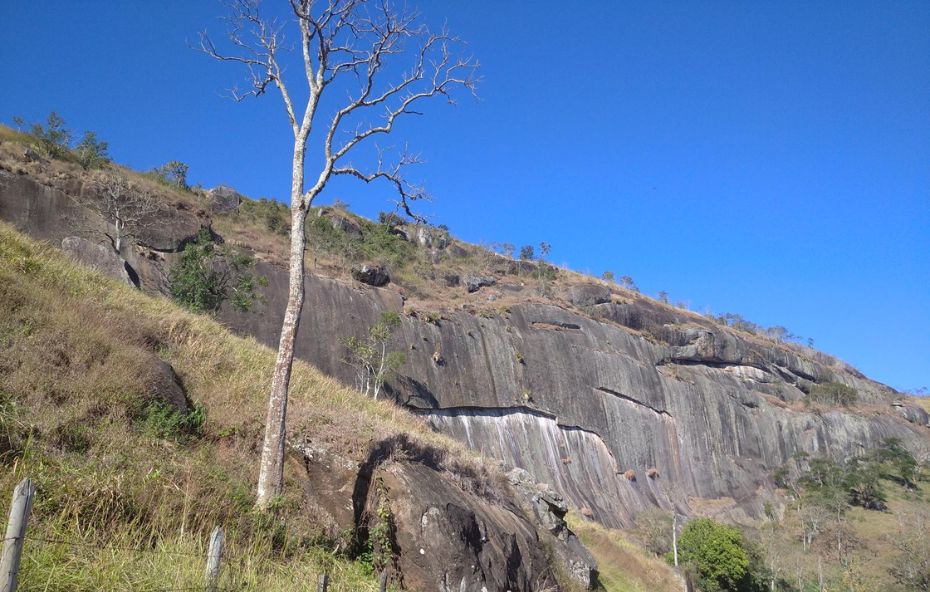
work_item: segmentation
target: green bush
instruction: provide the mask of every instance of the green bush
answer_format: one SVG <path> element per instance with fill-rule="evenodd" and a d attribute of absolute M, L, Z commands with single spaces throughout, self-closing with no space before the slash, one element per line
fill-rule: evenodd
<path fill-rule="evenodd" d="M 197 239 L 186 246 L 179 262 L 172 267 L 169 273 L 169 285 L 172 296 L 176 301 L 195 312 L 217 313 L 225 300 L 229 299 L 235 308 L 242 311 L 250 310 L 253 304 L 262 299 L 258 288 L 267 284 L 267 280 L 262 277 L 255 277 L 251 272 L 254 262 L 248 255 L 241 253 L 226 253 L 217 248 L 208 229 L 201 229 Z"/>
<path fill-rule="evenodd" d="M 749 570 L 750 558 L 745 546 L 743 537 L 739 530 L 707 518 L 698 518 L 691 521 L 685 526 L 679 539 L 679 562 L 691 568 L 697 576 L 699 589 L 705 592 L 749 591 L 750 574 Z"/>
<path fill-rule="evenodd" d="M 65 127 L 65 121 L 53 111 L 48 116 L 45 127 L 40 123 L 33 123 L 28 134 L 33 138 L 36 148 L 50 158 L 62 158 L 68 155 L 71 138 L 71 131 Z"/>
<path fill-rule="evenodd" d="M 168 185 L 186 191 L 190 189 L 187 182 L 187 177 L 189 169 L 189 165 L 180 161 L 172 160 L 149 172 L 148 176 L 163 184 Z"/>
<path fill-rule="evenodd" d="M 86 131 L 81 141 L 75 148 L 74 152 L 81 167 L 86 170 L 93 169 L 102 168 L 111 162 L 108 153 L 108 143 L 97 139 L 95 131 Z"/>
<path fill-rule="evenodd" d="M 808 401 L 830 405 L 850 406 L 858 401 L 858 394 L 856 390 L 843 384 L 835 382 L 826 382 L 828 383 L 814 384 L 811 388 L 808 397 Z"/>
<path fill-rule="evenodd" d="M 190 437 L 202 437 L 206 414 L 204 407 L 196 404 L 189 412 L 183 412 L 163 401 L 151 401 L 143 410 L 139 419 L 139 424 L 142 432 L 150 437 L 174 441 L 181 441 Z"/>
<path fill-rule="evenodd" d="M 274 233 L 284 235 L 288 235 L 290 230 L 289 208 L 284 204 L 272 199 L 265 198 L 261 198 L 257 200 L 243 200 L 240 206 L 240 214 L 253 218 L 263 224 L 267 230 Z"/>
<path fill-rule="evenodd" d="M 394 270 L 402 268 L 415 257 L 415 246 L 391 231 L 392 227 L 386 224 L 369 225 L 363 229 L 363 235 L 360 247 L 361 254 L 366 258 L 383 263 Z"/>

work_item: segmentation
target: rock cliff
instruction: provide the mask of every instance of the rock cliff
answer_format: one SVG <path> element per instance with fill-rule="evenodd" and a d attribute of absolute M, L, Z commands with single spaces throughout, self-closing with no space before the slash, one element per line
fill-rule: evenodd
<path fill-rule="evenodd" d="M 894 391 L 827 357 L 752 336 L 641 297 L 618 297 L 607 286 L 575 286 L 564 301 L 525 301 L 483 316 L 459 309 L 431 319 L 405 313 L 394 347 L 405 352 L 407 361 L 386 389 L 397 401 L 422 415 L 430 424 L 509 466 L 526 470 L 536 481 L 546 483 L 584 514 L 610 526 L 627 526 L 638 511 L 656 505 L 688 514 L 698 512 L 705 500 L 724 500 L 733 521 L 757 517 L 772 490 L 770 473 L 797 451 L 844 457 L 872 447 L 887 437 L 897 437 L 914 450 L 927 451 L 930 434 L 926 417 L 899 402 Z M 378 288 L 353 281 L 309 275 L 297 353 L 331 375 L 352 381 L 339 338 L 362 335 L 383 310 L 405 311 L 403 297 L 393 286 Z M 37 237 L 59 242 L 75 233 L 68 223 L 66 190 L 38 184 L 27 176 L 0 171 L 0 215 Z M 162 292 L 165 267 L 192 232 L 210 222 L 203 212 L 174 210 L 165 216 L 181 216 L 183 223 L 162 225 L 174 236 L 145 242 L 123 255 L 144 288 Z M 234 329 L 273 346 L 277 340 L 286 294 L 286 272 L 272 263 L 259 263 L 256 272 L 267 277 L 266 304 L 250 314 L 225 309 L 220 317 Z M 806 408 L 801 402 L 816 384 L 841 383 L 858 391 L 861 405 L 854 409 Z M 402 471 L 391 479 L 416 481 L 416 473 Z M 503 286 L 506 265 L 494 282 Z"/>

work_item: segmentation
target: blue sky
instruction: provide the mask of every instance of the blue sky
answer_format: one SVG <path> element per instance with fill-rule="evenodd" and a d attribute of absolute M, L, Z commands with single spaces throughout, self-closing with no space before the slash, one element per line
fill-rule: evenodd
<path fill-rule="evenodd" d="M 424 117 L 404 121 L 391 142 L 418 150 L 428 163 L 415 173 L 435 197 L 422 211 L 468 241 L 553 244 L 550 260 L 583 271 L 632 276 L 647 295 L 663 290 L 698 311 L 736 312 L 762 325 L 782 324 L 877 379 L 903 390 L 930 384 L 930 2 L 589 2 L 493 2 L 421 0 L 418 5 L 431 25 L 447 24 L 482 62 L 480 100 L 462 99 L 456 107 L 431 106 Z M 204 27 L 219 33 L 219 1 L 83 2 L 8 0 L 0 5 L 0 121 L 19 115 L 34 122 L 56 109 L 76 131 L 92 129 L 109 142 L 116 161 L 144 170 L 175 158 L 191 164 L 191 181 L 205 185 L 230 184 L 250 195 L 282 198 L 288 193 L 292 140 L 277 95 L 237 105 L 223 95 L 243 74 L 229 65 L 215 63 L 187 47 Z M 341 182 L 329 187 L 320 204 L 339 197 L 367 216 L 390 207 L 389 192 Z M 290 69 L 292 87 L 300 85 L 297 68 Z"/>

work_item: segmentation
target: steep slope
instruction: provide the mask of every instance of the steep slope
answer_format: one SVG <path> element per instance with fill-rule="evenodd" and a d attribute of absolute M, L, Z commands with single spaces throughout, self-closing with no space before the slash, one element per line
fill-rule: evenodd
<path fill-rule="evenodd" d="M 327 374 L 352 382 L 340 338 L 362 335 L 383 310 L 404 312 L 395 346 L 408 360 L 387 390 L 398 401 L 422 415 L 431 426 L 511 466 L 523 468 L 564 495 L 571 505 L 608 526 L 627 526 L 638 511 L 656 505 L 696 515 L 708 500 L 731 507 L 730 519 L 748 521 L 762 515 L 763 502 L 772 498 L 771 472 L 798 451 L 842 458 L 872 447 L 886 437 L 898 437 L 918 456 L 926 459 L 930 437 L 926 415 L 888 388 L 819 352 L 748 333 L 618 287 L 538 262 L 515 261 L 454 241 L 437 228 L 401 226 L 386 229 L 337 210 L 320 210 L 308 229 L 315 247 L 297 353 Z M 199 225 L 210 224 L 228 241 L 252 249 L 260 262 L 256 271 L 267 278 L 266 304 L 247 314 L 224 308 L 220 317 L 235 330 L 269 345 L 276 343 L 287 280 L 281 266 L 282 236 L 268 229 L 280 228 L 282 212 L 268 204 L 263 225 L 243 212 L 227 208 L 208 215 L 208 198 L 168 192 L 166 215 L 186 218 L 184 224 L 160 223 L 158 239 L 145 238 L 122 254 L 147 291 L 165 291 L 161 277 Z M 88 190 L 79 173 L 44 174 L 42 165 L 21 162 L 9 168 L 23 171 L 0 178 L 0 215 L 36 236 L 61 243 L 75 230 L 55 205 Z M 387 265 L 393 281 L 382 289 L 349 278 L 348 267 L 367 258 Z M 851 408 L 812 403 L 809 393 L 838 385 L 854 390 L 858 400 Z"/>
<path fill-rule="evenodd" d="M 421 421 L 391 404 L 374 402 L 337 384 L 306 364 L 297 364 L 293 378 L 286 493 L 273 518 L 251 513 L 251 493 L 264 413 L 264 393 L 274 354 L 252 340 L 235 337 L 211 319 L 185 313 L 165 299 L 148 297 L 135 289 L 70 263 L 58 250 L 29 240 L 0 222 L 0 418 L 4 492 L 27 474 L 38 483 L 38 499 L 31 524 L 24 579 L 25 589 L 91 590 L 172 588 L 199 585 L 203 538 L 216 523 L 225 526 L 231 547 L 224 587 L 240 589 L 303 589 L 319 569 L 330 569 L 337 590 L 374 589 L 376 582 L 364 572 L 385 563 L 393 581 L 407 589 L 516 590 L 563 589 L 553 570 L 570 571 L 554 564 L 572 559 L 577 572 L 585 553 L 566 529 L 559 539 L 539 527 L 526 500 L 514 492 L 500 474 L 450 440 L 432 433 Z"/>

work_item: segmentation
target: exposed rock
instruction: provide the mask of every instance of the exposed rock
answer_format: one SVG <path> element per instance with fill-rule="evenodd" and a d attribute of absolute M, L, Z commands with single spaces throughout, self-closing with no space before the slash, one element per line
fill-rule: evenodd
<path fill-rule="evenodd" d="M 447 232 L 434 228 L 424 224 L 416 225 L 416 229 L 415 236 L 420 247 L 432 249 L 445 249 L 449 243 L 449 236 Z"/>
<path fill-rule="evenodd" d="M 469 254 L 468 250 L 467 250 L 458 244 L 454 242 L 448 248 L 450 255 L 456 258 L 463 258 L 468 256 Z"/>
<path fill-rule="evenodd" d="M 180 379 L 170 364 L 153 356 L 154 360 L 149 370 L 148 387 L 151 394 L 158 399 L 169 404 L 182 414 L 189 411 L 190 407 L 187 396 Z"/>
<path fill-rule="evenodd" d="M 477 292 L 480 288 L 492 286 L 496 283 L 496 279 L 492 277 L 469 275 L 465 275 L 464 282 L 467 292 L 472 293 Z"/>
<path fill-rule="evenodd" d="M 608 287 L 598 284 L 583 284 L 571 286 L 569 292 L 569 299 L 572 304 L 584 307 L 607 303 L 611 301 L 611 292 Z"/>
<path fill-rule="evenodd" d="M 243 196 L 234 189 L 227 186 L 218 186 L 207 191 L 207 196 L 210 201 L 210 210 L 216 213 L 238 213 Z"/>
<path fill-rule="evenodd" d="M 24 159 L 28 162 L 38 162 L 43 163 L 48 161 L 43 157 L 31 147 L 26 147 L 23 152 Z"/>
<path fill-rule="evenodd" d="M 894 403 L 893 406 L 907 421 L 920 426 L 930 426 L 930 415 L 923 408 L 913 405 L 902 403 Z"/>
<path fill-rule="evenodd" d="M 508 479 L 517 491 L 522 494 L 530 503 L 538 524 L 563 544 L 555 549 L 560 561 L 572 578 L 590 590 L 596 580 L 597 568 L 596 561 L 568 527 L 564 519 L 569 509 L 561 495 L 550 489 L 548 485 L 535 483 L 529 473 L 523 469 L 515 468 L 508 473 Z"/>
<path fill-rule="evenodd" d="M 360 282 L 373 286 L 380 287 L 385 285 L 390 282 L 390 277 L 386 269 L 382 266 L 370 264 L 365 264 L 351 268 L 351 273 L 353 278 Z"/>
<path fill-rule="evenodd" d="M 379 506 L 389 508 L 393 526 L 393 546 L 398 555 L 390 571 L 390 581 L 403 584 L 403 589 L 477 592 L 491 590 L 506 590 L 526 592 L 559 588 L 536 530 L 510 495 L 465 469 L 442 466 L 438 451 L 418 445 L 401 436 L 386 440 L 373 447 L 366 460 L 359 465 L 335 459 L 318 446 L 300 446 L 314 488 L 310 488 L 317 504 L 338 529 L 352 528 L 362 539 L 377 519 Z M 556 551 L 569 552 L 568 544 L 553 538 L 551 544 Z M 345 498 L 352 499 L 351 513 L 346 511 Z"/>
<path fill-rule="evenodd" d="M 135 285 L 128 271 L 126 262 L 110 248 L 81 237 L 69 236 L 62 240 L 62 249 L 70 255 L 75 261 L 95 268 L 109 276 L 131 285 Z"/>

